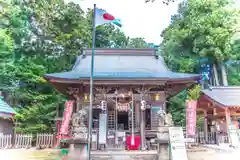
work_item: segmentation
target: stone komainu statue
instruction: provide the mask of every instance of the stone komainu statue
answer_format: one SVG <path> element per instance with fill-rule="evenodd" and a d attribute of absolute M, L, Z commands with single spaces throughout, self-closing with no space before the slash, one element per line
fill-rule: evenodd
<path fill-rule="evenodd" d="M 168 126 L 173 126 L 174 125 L 173 122 L 171 113 L 167 113 L 165 116 L 165 125 Z"/>
<path fill-rule="evenodd" d="M 173 126 L 174 124 L 173 125 L 172 115 L 169 113 L 166 114 L 163 110 L 159 110 L 161 111 L 158 111 L 159 118 L 158 119 L 158 125 L 161 126 Z"/>
<path fill-rule="evenodd" d="M 163 110 L 159 110 L 158 113 L 158 126 L 164 126 L 165 120 L 165 115 L 166 115 L 164 111 Z"/>
<path fill-rule="evenodd" d="M 84 124 L 86 117 L 87 114 L 85 110 L 83 109 L 81 110 L 80 110 L 76 113 L 73 114 L 72 119 L 72 135 L 74 139 L 86 139 L 87 137 L 87 128 L 85 124 Z"/>

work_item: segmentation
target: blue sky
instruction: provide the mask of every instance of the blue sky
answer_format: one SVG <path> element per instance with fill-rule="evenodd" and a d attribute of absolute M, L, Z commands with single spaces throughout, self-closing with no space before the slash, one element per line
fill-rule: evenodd
<path fill-rule="evenodd" d="M 155 3 L 144 3 L 145 0 L 65 0 L 68 1 L 72 1 L 76 3 L 79 3 L 81 7 L 85 10 L 88 8 L 93 8 L 93 4 L 96 4 L 100 8 L 104 9 L 116 17 L 121 19 L 123 26 L 121 29 L 126 35 L 132 37 L 130 38 L 137 37 L 144 37 L 147 42 L 151 43 L 160 44 L 161 40 L 160 34 L 162 30 L 168 26 L 170 22 L 171 15 L 177 12 L 177 7 L 180 1 L 180 0 L 167 6 L 162 3 L 162 0 L 155 0 Z M 240 0 L 236 0 L 239 4 L 240 4 Z"/>

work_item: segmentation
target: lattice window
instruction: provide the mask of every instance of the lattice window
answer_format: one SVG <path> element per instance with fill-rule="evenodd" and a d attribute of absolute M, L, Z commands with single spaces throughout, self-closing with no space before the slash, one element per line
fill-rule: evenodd
<path fill-rule="evenodd" d="M 115 112 L 113 111 L 108 111 L 108 129 L 115 129 Z"/>

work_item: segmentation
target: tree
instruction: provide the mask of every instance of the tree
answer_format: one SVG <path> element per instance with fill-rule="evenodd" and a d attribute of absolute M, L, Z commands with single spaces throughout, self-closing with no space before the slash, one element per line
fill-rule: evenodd
<path fill-rule="evenodd" d="M 169 5 L 171 2 L 175 2 L 175 0 L 161 0 L 163 4 Z M 145 0 L 145 3 L 151 2 L 155 2 L 155 0 Z"/>
<path fill-rule="evenodd" d="M 215 69 L 214 70 L 216 80 L 219 85 L 220 83 L 218 80 L 218 71 L 221 70 L 223 81 L 226 77 L 224 72 L 225 62 L 240 58 L 239 50 L 236 41 L 233 41 L 232 38 L 236 31 L 236 28 L 234 22 L 238 13 L 235 9 L 231 8 L 231 3 L 227 0 L 188 0 L 180 3 L 177 14 L 173 15 L 171 19 L 171 24 L 162 33 L 163 40 L 160 47 L 161 53 L 164 57 L 169 68 L 174 71 L 186 73 L 199 73 L 199 62 L 200 58 L 207 58 L 213 61 Z M 181 121 L 181 118 L 184 118 L 185 112 L 185 101 L 187 93 L 188 92 L 184 91 L 177 96 L 170 98 L 168 107 L 173 116 L 173 118 L 178 125 Z M 236 64 L 228 67 L 229 83 L 232 84 L 239 85 L 239 74 Z M 226 84 L 226 80 L 222 84 Z"/>
<path fill-rule="evenodd" d="M 192 59 L 198 59 L 201 57 L 206 57 L 212 59 L 215 65 L 219 66 L 222 72 L 222 83 L 227 86 L 226 78 L 225 67 L 224 63 L 230 59 L 236 59 L 240 55 L 232 52 L 231 39 L 235 31 L 233 27 L 238 13 L 235 9 L 232 9 L 230 1 L 226 0 L 189 0 L 183 2 L 179 5 L 179 9 L 176 15 L 172 16 L 172 22 L 169 27 L 165 29 L 162 33 L 163 41 L 161 46 L 163 53 L 165 57 L 169 57 L 171 55 L 183 56 L 188 57 Z M 215 73 L 216 77 L 214 78 L 218 79 L 217 73 Z"/>
<path fill-rule="evenodd" d="M 15 118 L 20 124 L 17 128 L 17 132 L 27 133 L 48 132 L 52 131 L 53 122 L 56 112 L 56 105 L 65 103 L 65 97 L 57 92 L 50 84 L 43 79 L 43 75 L 47 73 L 61 72 L 69 70 L 74 62 L 77 55 L 80 55 L 85 47 L 91 47 L 91 38 L 92 9 L 85 14 L 79 5 L 72 3 L 65 4 L 63 0 L 47 1 L 49 0 L 30 1 L 20 0 L 14 0 L 8 3 L 4 3 L 4 12 L 1 16 L 0 22 L 1 26 L 0 31 L 0 46 L 1 52 L 0 56 L 1 82 L 0 90 L 3 91 L 6 99 L 15 108 L 18 113 Z M 130 39 L 123 33 L 112 25 L 97 26 L 96 37 L 96 47 L 126 47 Z"/>
<path fill-rule="evenodd" d="M 137 37 L 135 38 L 131 38 L 128 43 L 127 46 L 127 48 L 150 48 L 150 47 L 146 41 L 145 42 L 144 38 Z"/>

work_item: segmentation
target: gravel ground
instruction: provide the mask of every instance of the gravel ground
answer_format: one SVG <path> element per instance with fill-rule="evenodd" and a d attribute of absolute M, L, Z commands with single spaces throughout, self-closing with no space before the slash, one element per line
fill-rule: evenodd
<path fill-rule="evenodd" d="M 20 149 L 11 149 L 7 150 L 0 150 L 0 159 L 3 160 L 58 160 L 55 154 L 55 156 L 54 157 L 54 153 L 56 153 L 56 150 L 45 150 L 39 151 Z M 235 152 L 229 152 L 215 151 L 211 149 L 207 149 L 207 151 L 203 151 L 191 152 L 188 153 L 189 159 L 190 160 L 227 160 L 225 159 L 234 160 L 239 160 L 240 158 L 240 150 L 236 150 Z M 124 160 L 127 160 L 125 157 Z"/>

